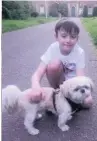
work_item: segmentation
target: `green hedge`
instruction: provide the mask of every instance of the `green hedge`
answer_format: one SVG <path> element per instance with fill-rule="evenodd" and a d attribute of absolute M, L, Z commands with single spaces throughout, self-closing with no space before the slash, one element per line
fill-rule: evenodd
<path fill-rule="evenodd" d="M 23 20 L 29 18 L 27 17 L 31 17 L 33 12 L 35 12 L 35 10 L 31 5 L 30 7 L 31 3 L 29 0 L 29 2 L 27 1 L 2 1 L 2 13 L 3 19 L 18 19 L 16 20 L 22 19 Z"/>

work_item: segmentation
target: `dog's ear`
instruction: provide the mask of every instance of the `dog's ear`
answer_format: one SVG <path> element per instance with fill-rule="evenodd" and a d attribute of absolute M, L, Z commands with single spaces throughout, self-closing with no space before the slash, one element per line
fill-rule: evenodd
<path fill-rule="evenodd" d="M 60 87 L 60 91 L 66 98 L 67 96 L 68 95 L 66 90 L 68 89 L 65 87 L 64 88 L 64 84 L 61 84 Z"/>
<path fill-rule="evenodd" d="M 92 93 L 94 89 L 94 84 L 92 83 L 90 83 L 91 89 Z"/>
<path fill-rule="evenodd" d="M 90 87 L 92 92 L 93 92 L 94 86 L 94 84 L 92 80 L 90 79 L 89 78 Z"/>

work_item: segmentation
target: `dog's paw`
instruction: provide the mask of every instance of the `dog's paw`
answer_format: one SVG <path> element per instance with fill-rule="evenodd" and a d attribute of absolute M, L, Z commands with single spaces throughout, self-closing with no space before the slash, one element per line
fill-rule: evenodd
<path fill-rule="evenodd" d="M 42 114 L 38 113 L 36 119 L 41 119 L 42 118 Z"/>
<path fill-rule="evenodd" d="M 31 129 L 33 130 L 29 131 L 28 130 L 29 134 L 34 135 L 35 135 L 39 134 L 39 130 L 37 129 Z"/>
<path fill-rule="evenodd" d="M 70 127 L 67 125 L 65 125 L 59 128 L 63 131 L 68 131 Z"/>

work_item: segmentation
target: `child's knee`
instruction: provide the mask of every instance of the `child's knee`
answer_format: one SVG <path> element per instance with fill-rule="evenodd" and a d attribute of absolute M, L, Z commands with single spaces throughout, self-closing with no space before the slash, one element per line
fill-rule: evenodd
<path fill-rule="evenodd" d="M 60 60 L 56 60 L 48 64 L 47 71 L 55 72 L 56 71 L 64 69 L 63 68 L 62 62 Z"/>

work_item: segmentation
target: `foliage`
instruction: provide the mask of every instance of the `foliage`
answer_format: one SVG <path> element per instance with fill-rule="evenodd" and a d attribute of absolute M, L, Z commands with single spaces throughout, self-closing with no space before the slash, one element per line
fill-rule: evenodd
<path fill-rule="evenodd" d="M 33 7 L 30 7 L 30 2 L 26 1 L 2 1 L 2 17 L 5 19 L 26 19 L 31 16 L 31 12 Z"/>
<path fill-rule="evenodd" d="M 64 2 L 63 2 L 59 4 L 58 11 L 62 16 L 67 17 L 68 15 L 68 7 L 66 3 Z"/>

